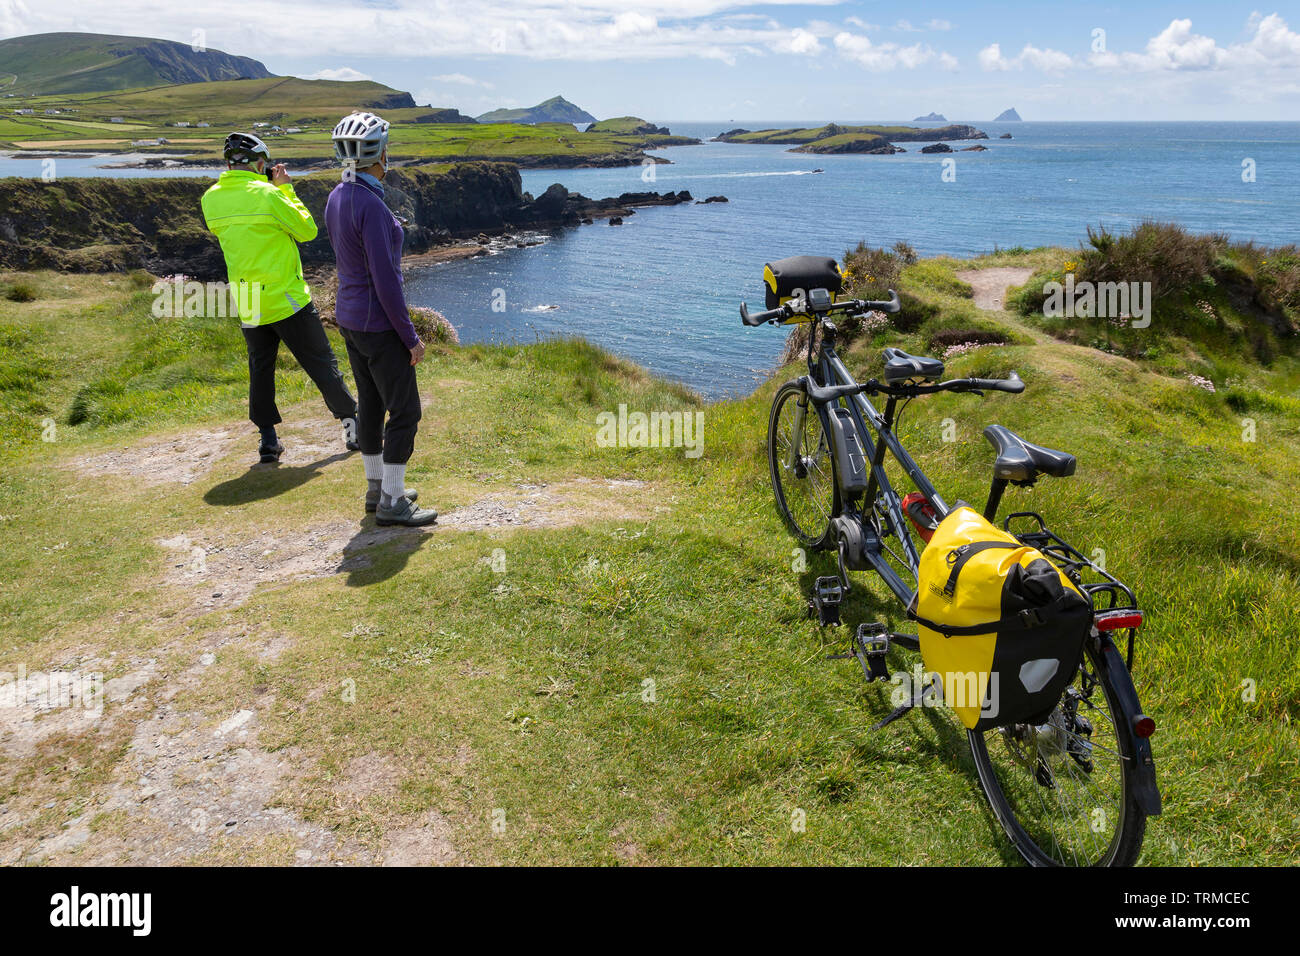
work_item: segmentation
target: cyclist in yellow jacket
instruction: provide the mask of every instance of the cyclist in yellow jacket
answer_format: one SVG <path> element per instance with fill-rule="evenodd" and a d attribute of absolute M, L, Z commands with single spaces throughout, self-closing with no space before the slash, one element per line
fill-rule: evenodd
<path fill-rule="evenodd" d="M 355 430 L 356 402 L 340 375 L 336 357 L 330 346 L 304 277 L 297 244 L 315 239 L 318 230 L 311 214 L 298 198 L 283 163 L 272 166 L 268 148 L 257 136 L 234 132 L 226 140 L 224 152 L 228 168 L 200 200 L 205 221 L 221 245 L 248 349 L 250 378 L 249 417 L 260 432 L 259 456 L 262 463 L 278 462 L 284 450 L 274 427 L 282 421 L 275 399 L 275 367 L 279 344 L 283 342 L 315 383 L 332 414 L 343 423 L 346 448 L 356 451 Z"/>

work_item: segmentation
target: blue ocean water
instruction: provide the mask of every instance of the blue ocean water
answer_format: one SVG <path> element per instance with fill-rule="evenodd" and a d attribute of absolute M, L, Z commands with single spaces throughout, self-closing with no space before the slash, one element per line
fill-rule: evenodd
<path fill-rule="evenodd" d="M 988 152 L 921 156 L 917 142 L 895 156 L 797 154 L 778 146 L 711 144 L 658 151 L 673 164 L 653 167 L 653 182 L 641 168 L 523 171 L 524 188 L 538 195 L 554 181 L 595 199 L 630 191 L 690 190 L 697 199 L 725 194 L 729 203 L 641 209 L 620 228 L 598 223 L 553 234 L 540 246 L 413 269 L 406 280 L 411 302 L 440 309 L 458 328 L 462 341 L 532 341 L 537 336 L 580 335 L 711 397 L 748 392 L 768 375 L 785 337 L 776 328 L 744 329 L 737 315 L 739 301 L 762 302 L 762 263 L 793 254 L 840 255 L 861 240 L 882 245 L 905 239 L 923 255 L 967 256 L 1018 245 L 1077 245 L 1089 224 L 1122 229 L 1148 217 L 1176 221 L 1196 231 L 1219 232 L 1272 245 L 1300 242 L 1300 123 L 1024 123 L 973 123 L 989 133 Z M 705 138 L 738 124 L 669 123 L 674 132 Z M 942 181 L 943 158 L 956 159 L 955 182 Z M 746 123 L 749 129 L 813 124 L 812 122 Z M 1255 182 L 1242 181 L 1244 160 L 1253 160 Z"/>

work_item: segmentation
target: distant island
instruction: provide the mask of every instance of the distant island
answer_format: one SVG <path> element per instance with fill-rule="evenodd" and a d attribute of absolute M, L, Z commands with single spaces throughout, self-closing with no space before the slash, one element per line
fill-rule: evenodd
<path fill-rule="evenodd" d="M 940 122 L 947 123 L 948 121 L 946 117 L 941 114 L 934 112 L 932 112 L 927 115 L 915 117 L 913 122 Z"/>
<path fill-rule="evenodd" d="M 657 126 L 638 117 L 632 116 L 625 116 L 598 121 L 594 123 L 584 131 L 590 133 L 608 132 L 623 135 L 636 135 L 667 136 L 672 135 L 670 128 Z"/>
<path fill-rule="evenodd" d="M 1010 108 L 1000 114 L 995 118 L 994 122 L 1007 122 L 1005 121 L 1019 122 L 1023 120 L 1014 108 Z"/>
<path fill-rule="evenodd" d="M 791 152 L 808 153 L 850 153 L 887 155 L 906 151 L 894 144 L 900 142 L 939 142 L 947 140 L 967 140 L 988 139 L 988 134 L 974 127 L 959 124 L 927 129 L 905 126 L 843 126 L 833 123 L 817 128 L 772 129 L 755 131 L 736 129 L 719 134 L 713 141 L 752 144 L 779 144 L 792 146 Z"/>
<path fill-rule="evenodd" d="M 560 96 L 555 96 L 532 107 L 513 109 L 497 109 L 481 115 L 476 118 L 479 123 L 511 123 L 533 125 L 544 123 L 568 123 L 576 126 L 596 123 L 596 117 Z"/>

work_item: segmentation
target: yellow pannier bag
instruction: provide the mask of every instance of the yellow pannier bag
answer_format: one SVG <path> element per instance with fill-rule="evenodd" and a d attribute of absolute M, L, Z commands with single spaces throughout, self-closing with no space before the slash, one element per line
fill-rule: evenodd
<path fill-rule="evenodd" d="M 952 511 L 938 526 L 920 558 L 917 593 L 907 612 L 918 624 L 920 647 L 926 671 L 936 674 L 946 702 L 967 728 L 981 730 L 1017 723 L 1044 723 L 1074 676 L 1092 619 L 1091 601 L 1037 549 L 1025 545 L 966 506 Z"/>

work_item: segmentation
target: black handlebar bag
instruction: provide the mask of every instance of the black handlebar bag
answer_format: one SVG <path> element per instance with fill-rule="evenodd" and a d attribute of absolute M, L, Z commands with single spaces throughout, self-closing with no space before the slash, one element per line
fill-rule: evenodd
<path fill-rule="evenodd" d="M 836 260 L 828 257 L 808 256 L 795 256 L 765 264 L 764 273 L 766 309 L 773 309 L 792 301 L 804 301 L 813 289 L 826 289 L 835 301 L 843 288 L 843 278 Z M 796 324 L 809 321 L 809 315 L 797 313 L 783 324 Z"/>

